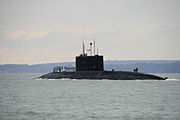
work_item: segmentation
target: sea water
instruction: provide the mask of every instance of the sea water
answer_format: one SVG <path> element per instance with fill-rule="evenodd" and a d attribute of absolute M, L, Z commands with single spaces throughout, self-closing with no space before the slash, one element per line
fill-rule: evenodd
<path fill-rule="evenodd" d="M 38 77 L 43 74 L 19 74 L 0 74 L 0 120 L 46 120 L 44 119 L 51 120 L 180 120 L 180 74 L 157 74 L 164 77 L 168 76 L 169 79 L 164 81 L 154 80 L 86 80 L 80 80 L 64 79 L 60 80 L 46 79 L 38 79 Z"/>

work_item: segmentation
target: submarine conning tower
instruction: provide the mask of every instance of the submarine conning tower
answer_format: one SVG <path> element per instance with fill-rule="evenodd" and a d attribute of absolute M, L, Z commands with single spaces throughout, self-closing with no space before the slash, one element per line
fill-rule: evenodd
<path fill-rule="evenodd" d="M 96 55 L 94 56 L 77 56 L 76 59 L 76 71 L 104 71 L 103 58 L 103 56 Z"/>
<path fill-rule="evenodd" d="M 90 43 L 90 51 L 89 49 L 90 53 L 90 56 L 87 55 L 87 52 L 85 55 L 85 50 L 84 41 L 83 44 L 83 53 L 79 55 L 81 56 L 76 56 L 76 71 L 104 71 L 104 69 L 103 56 L 101 55 L 95 54 L 95 39 L 94 42 L 94 55 L 92 55 L 92 43 Z"/>

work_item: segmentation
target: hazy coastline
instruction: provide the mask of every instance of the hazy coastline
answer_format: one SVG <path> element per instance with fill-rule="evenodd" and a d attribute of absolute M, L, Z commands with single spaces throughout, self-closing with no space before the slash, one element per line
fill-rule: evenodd
<path fill-rule="evenodd" d="M 104 62 L 105 70 L 110 70 L 113 68 L 118 71 L 120 70 L 123 71 L 132 71 L 135 67 L 139 67 L 139 71 L 141 72 L 150 73 L 180 73 L 180 60 L 122 60 L 124 61 L 116 60 L 109 60 Z M 32 65 L 24 64 L 10 64 L 0 65 L 0 73 L 44 73 L 51 72 L 53 69 L 53 67 L 60 66 L 67 66 L 71 65 L 72 66 L 76 64 L 73 62 L 61 62 L 59 63 L 55 63 L 37 64 Z M 75 70 L 75 66 L 74 68 L 73 66 L 71 70 Z"/>

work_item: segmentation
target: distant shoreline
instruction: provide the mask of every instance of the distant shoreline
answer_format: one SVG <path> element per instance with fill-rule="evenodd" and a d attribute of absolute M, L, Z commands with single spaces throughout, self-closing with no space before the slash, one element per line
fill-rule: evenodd
<path fill-rule="evenodd" d="M 180 73 L 180 60 L 108 60 L 104 62 L 105 70 L 112 70 L 112 68 L 113 68 L 118 71 L 120 70 L 123 71 L 131 71 L 136 67 L 140 68 L 139 69 L 139 72 L 152 73 Z M 45 73 L 52 72 L 53 68 L 54 67 L 58 66 L 62 66 L 75 65 L 75 63 L 73 62 L 61 62 L 59 63 L 54 63 L 36 64 L 31 65 L 25 64 L 8 64 L 0 65 L 0 73 Z M 72 69 L 75 70 L 75 68 Z"/>

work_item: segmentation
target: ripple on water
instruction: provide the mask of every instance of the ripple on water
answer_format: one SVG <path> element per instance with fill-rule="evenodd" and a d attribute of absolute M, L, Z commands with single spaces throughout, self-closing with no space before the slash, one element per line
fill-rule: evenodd
<path fill-rule="evenodd" d="M 147 81 L 136 80 L 134 81 L 130 80 L 126 81 L 120 80 L 121 81 L 101 80 L 77 80 L 67 79 L 60 80 L 48 79 L 42 79 L 36 78 L 41 75 L 35 74 L 11 74 L 1 75 L 0 73 L 0 119 L 11 119 L 15 120 L 26 119 L 35 119 L 39 120 L 44 119 L 58 119 L 71 120 L 69 119 L 78 120 L 93 120 L 91 119 L 98 120 L 121 119 L 127 120 L 131 119 L 136 120 L 142 119 L 143 120 L 156 120 L 160 119 L 165 120 L 180 120 L 180 86 L 179 74 L 178 77 L 171 75 L 173 79 L 169 79 L 164 81 L 153 81 L 155 80 Z"/>

